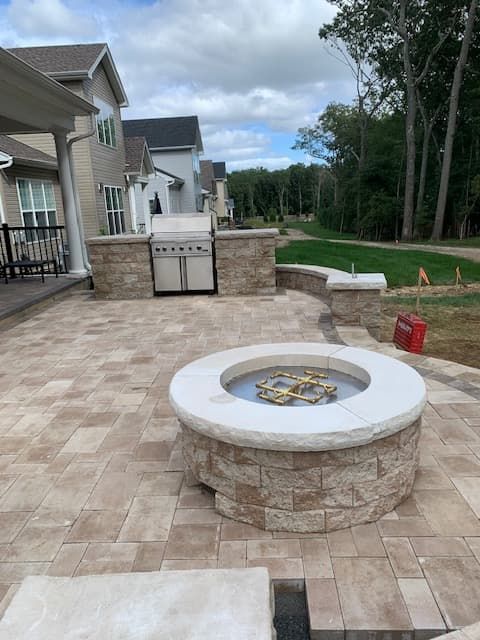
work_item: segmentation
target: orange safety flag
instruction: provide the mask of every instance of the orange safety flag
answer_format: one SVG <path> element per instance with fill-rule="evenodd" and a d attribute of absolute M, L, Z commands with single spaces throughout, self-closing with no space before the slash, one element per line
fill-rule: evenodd
<path fill-rule="evenodd" d="M 419 282 L 421 278 L 425 283 L 425 284 L 430 285 L 430 282 L 428 277 L 423 267 L 420 267 L 419 270 Z"/>
<path fill-rule="evenodd" d="M 457 284 L 462 281 L 462 277 L 461 275 L 460 268 L 458 265 L 456 268 L 456 276 Z"/>

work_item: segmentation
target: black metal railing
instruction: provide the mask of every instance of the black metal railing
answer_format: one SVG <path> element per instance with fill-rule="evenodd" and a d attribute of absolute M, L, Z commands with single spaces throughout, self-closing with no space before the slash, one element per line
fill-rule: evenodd
<path fill-rule="evenodd" d="M 57 225 L 51 226 L 12 226 L 3 222 L 0 229 L 0 263 L 4 264 L 23 260 L 38 261 L 49 261 L 44 266 L 45 273 L 55 273 L 55 266 L 58 273 L 68 273 L 68 247 L 64 237 L 64 226 Z"/>

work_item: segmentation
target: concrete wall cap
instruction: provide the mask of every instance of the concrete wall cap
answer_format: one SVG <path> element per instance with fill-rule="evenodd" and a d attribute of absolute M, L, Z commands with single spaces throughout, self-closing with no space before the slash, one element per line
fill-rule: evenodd
<path fill-rule="evenodd" d="M 384 273 L 358 273 L 356 278 L 352 278 L 352 275 L 347 273 L 346 274 L 338 273 L 329 276 L 326 284 L 326 288 L 332 290 L 360 290 L 369 289 L 373 290 L 380 289 L 382 290 L 388 288 Z"/>
<path fill-rule="evenodd" d="M 275 237 L 279 235 L 278 229 L 265 228 L 265 229 L 237 230 L 221 231 L 217 231 L 215 235 L 216 239 L 225 240 L 234 240 L 254 238 L 262 239 L 266 238 Z"/>
<path fill-rule="evenodd" d="M 334 274 L 338 274 L 348 276 L 346 272 L 337 269 L 314 265 L 290 264 L 276 264 L 276 270 L 281 273 L 297 273 L 314 276 L 325 279 Z"/>
<path fill-rule="evenodd" d="M 287 343 L 255 345 L 215 353 L 190 363 L 177 372 L 170 385 L 169 396 L 170 402 L 180 422 L 203 435 L 236 445 L 271 450 L 291 451 L 328 450 L 356 447 L 396 433 L 410 425 L 421 416 L 426 402 L 426 389 L 422 378 L 414 369 L 400 361 L 380 354 L 362 349 L 322 343 Z M 266 403 L 260 404 L 241 399 L 226 391 L 223 385 L 236 376 L 271 366 L 285 366 L 302 365 L 337 370 L 357 377 L 368 384 L 365 390 L 339 402 L 321 406 L 281 407 Z"/>
<path fill-rule="evenodd" d="M 86 244 L 90 246 L 98 245 L 121 244 L 144 244 L 149 242 L 150 236 L 143 234 L 127 234 L 123 235 L 113 235 L 97 236 L 86 239 Z"/>

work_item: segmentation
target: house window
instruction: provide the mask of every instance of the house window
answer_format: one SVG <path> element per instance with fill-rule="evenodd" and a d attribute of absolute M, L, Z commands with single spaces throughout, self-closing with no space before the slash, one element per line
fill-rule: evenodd
<path fill-rule="evenodd" d="M 17 187 L 18 195 L 24 227 L 49 227 L 58 225 L 57 220 L 55 197 L 52 183 L 47 181 L 24 179 L 17 178 Z M 49 238 L 58 236 L 58 230 L 54 229 L 49 230 L 45 229 L 28 229 L 25 236 L 27 241 L 44 240 Z"/>
<path fill-rule="evenodd" d="M 116 136 L 114 116 L 114 111 L 112 106 L 97 97 L 94 97 L 94 103 L 100 110 L 96 116 L 97 132 L 97 140 L 101 143 L 111 147 L 116 147 Z"/>
<path fill-rule="evenodd" d="M 105 186 L 104 189 L 106 209 L 109 231 L 110 235 L 116 235 L 125 233 L 125 219 L 123 199 L 123 192 L 121 187 Z"/>

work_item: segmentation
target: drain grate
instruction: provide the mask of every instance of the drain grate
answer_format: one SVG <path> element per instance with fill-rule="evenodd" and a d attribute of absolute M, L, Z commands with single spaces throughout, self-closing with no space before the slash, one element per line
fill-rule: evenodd
<path fill-rule="evenodd" d="M 275 610 L 274 625 L 277 632 L 277 640 L 310 640 L 308 618 L 305 591 L 287 591 L 275 588 Z"/>

